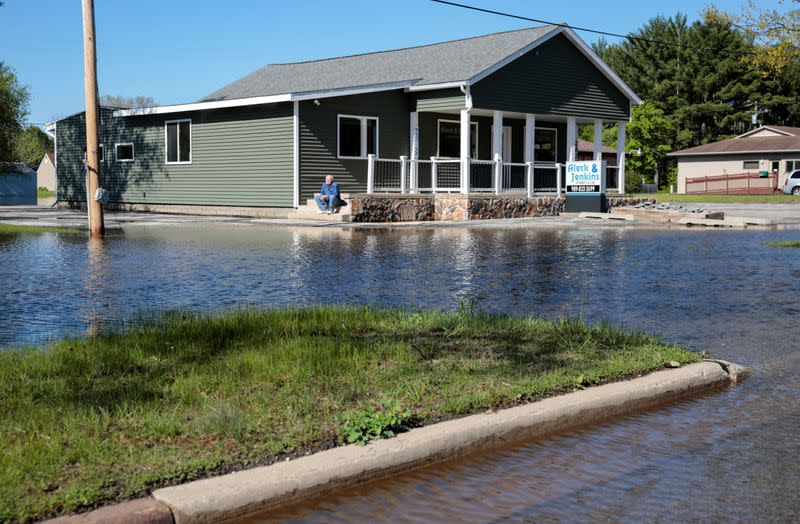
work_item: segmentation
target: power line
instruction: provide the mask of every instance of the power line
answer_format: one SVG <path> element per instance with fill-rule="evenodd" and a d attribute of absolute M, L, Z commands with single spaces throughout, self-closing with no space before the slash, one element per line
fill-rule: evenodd
<path fill-rule="evenodd" d="M 628 35 L 621 34 L 600 30 L 584 27 L 574 26 L 564 23 L 555 22 L 513 14 L 450 1 L 446 0 L 430 0 L 433 2 L 474 11 L 543 24 L 572 29 L 578 31 L 586 32 L 625 39 L 635 41 L 658 44 L 687 49 L 695 49 L 699 51 L 704 50 L 701 48 L 695 48 L 689 45 Z M 738 51 L 734 54 L 742 55 L 755 54 L 750 51 Z M 721 53 L 724 54 L 733 54 L 735 53 Z"/>

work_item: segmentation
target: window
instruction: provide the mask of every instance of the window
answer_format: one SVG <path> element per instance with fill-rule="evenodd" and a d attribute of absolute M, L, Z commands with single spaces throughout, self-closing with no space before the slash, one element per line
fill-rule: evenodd
<path fill-rule="evenodd" d="M 134 148 L 133 143 L 116 143 L 115 146 L 115 157 L 117 162 L 130 162 L 134 160 Z"/>
<path fill-rule="evenodd" d="M 800 160 L 787 160 L 786 163 L 786 172 L 789 173 L 795 170 L 796 169 L 800 169 Z"/>
<path fill-rule="evenodd" d="M 442 157 L 459 158 L 461 155 L 460 149 L 461 133 L 460 121 L 450 120 L 438 120 L 438 137 L 437 156 Z M 470 156 L 474 159 L 478 159 L 478 126 L 477 122 L 471 122 Z"/>
<path fill-rule="evenodd" d="M 338 115 L 338 156 L 341 158 L 365 158 L 370 154 L 378 155 L 378 118 L 372 117 L 365 117 L 345 115 Z"/>
<path fill-rule="evenodd" d="M 757 160 L 753 160 L 749 161 L 743 161 L 743 169 L 750 170 L 755 170 L 759 169 L 759 161 Z"/>
<path fill-rule="evenodd" d="M 557 156 L 557 129 L 553 128 L 545 128 L 535 127 L 534 154 L 534 158 L 535 162 L 556 162 Z"/>
<path fill-rule="evenodd" d="M 792 179 L 800 179 L 800 171 L 795 171 L 791 176 Z"/>
<path fill-rule="evenodd" d="M 185 120 L 165 121 L 165 133 L 166 163 L 170 164 L 191 163 L 191 119 L 183 119 Z"/>

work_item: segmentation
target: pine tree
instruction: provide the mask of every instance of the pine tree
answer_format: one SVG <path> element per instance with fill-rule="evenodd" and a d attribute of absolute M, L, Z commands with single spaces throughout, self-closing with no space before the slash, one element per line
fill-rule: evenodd
<path fill-rule="evenodd" d="M 596 46 L 602 57 L 643 99 L 652 102 L 671 122 L 674 134 L 669 143 L 672 149 L 681 149 L 729 137 L 748 129 L 756 101 L 764 97 L 764 103 L 786 103 L 785 99 L 766 98 L 763 93 L 770 86 L 741 59 L 752 50 L 753 45 L 743 32 L 733 26 L 730 18 L 721 16 L 713 7 L 704 12 L 703 19 L 688 26 L 686 15 L 678 14 L 670 18 L 654 17 L 629 39 L 618 44 L 601 44 Z"/>

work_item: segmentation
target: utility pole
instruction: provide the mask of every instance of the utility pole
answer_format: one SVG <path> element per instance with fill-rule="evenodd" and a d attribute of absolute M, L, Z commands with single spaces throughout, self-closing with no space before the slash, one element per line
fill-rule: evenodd
<path fill-rule="evenodd" d="M 86 119 L 86 160 L 88 189 L 87 194 L 87 208 L 89 216 L 90 236 L 95 237 L 100 237 L 104 235 L 104 222 L 102 206 L 94 197 L 96 192 L 100 186 L 99 135 L 99 118 L 98 93 L 96 70 L 96 48 L 94 10 L 94 0 L 82 0 L 84 48 Z"/>

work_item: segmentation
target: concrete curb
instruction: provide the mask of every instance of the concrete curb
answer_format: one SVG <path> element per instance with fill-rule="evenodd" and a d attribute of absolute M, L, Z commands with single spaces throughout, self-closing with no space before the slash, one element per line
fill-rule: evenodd
<path fill-rule="evenodd" d="M 730 363 L 719 361 L 706 361 L 675 369 L 656 372 L 630 381 L 608 384 L 492 413 L 469 416 L 424 427 L 364 446 L 352 445 L 336 448 L 298 459 L 156 490 L 152 496 L 170 508 L 177 524 L 214 522 L 237 517 L 310 496 L 373 479 L 432 462 L 524 438 L 540 437 L 581 425 L 594 423 L 616 416 L 734 382 L 727 369 L 734 369 Z M 746 372 L 737 365 L 736 380 L 742 379 Z"/>

